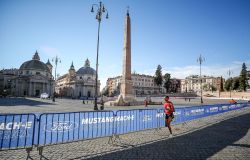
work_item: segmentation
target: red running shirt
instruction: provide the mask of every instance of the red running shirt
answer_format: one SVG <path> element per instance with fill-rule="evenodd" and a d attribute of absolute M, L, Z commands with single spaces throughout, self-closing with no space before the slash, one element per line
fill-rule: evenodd
<path fill-rule="evenodd" d="M 174 107 L 172 103 L 173 102 L 165 102 L 164 105 L 164 110 L 165 114 L 169 115 L 173 113 L 174 111 Z"/>

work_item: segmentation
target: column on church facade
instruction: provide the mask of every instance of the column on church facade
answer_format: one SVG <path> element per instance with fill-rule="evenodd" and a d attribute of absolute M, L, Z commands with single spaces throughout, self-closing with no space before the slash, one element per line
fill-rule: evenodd
<path fill-rule="evenodd" d="M 45 89 L 45 82 L 42 82 L 42 90 L 40 94 L 46 92 Z"/>
<path fill-rule="evenodd" d="M 34 82 L 32 83 L 33 87 L 33 91 L 32 96 L 35 96 L 35 94 L 36 82 Z"/>

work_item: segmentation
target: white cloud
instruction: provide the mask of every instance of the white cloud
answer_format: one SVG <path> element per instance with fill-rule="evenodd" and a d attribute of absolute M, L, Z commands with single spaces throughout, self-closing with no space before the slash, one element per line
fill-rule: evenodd
<path fill-rule="evenodd" d="M 225 78 L 228 78 L 229 76 L 228 74 L 229 68 L 232 73 L 231 72 L 231 76 L 238 76 L 240 73 L 243 62 L 235 61 L 228 65 L 215 65 L 211 66 L 203 65 L 201 67 L 202 75 L 213 76 L 221 76 Z M 176 78 L 183 79 L 188 76 L 193 75 L 199 75 L 200 73 L 200 66 L 198 65 L 193 65 L 189 66 L 179 67 L 174 67 L 165 69 L 165 68 L 162 69 L 163 73 L 163 74 L 168 73 L 172 74 L 171 75 L 171 77 Z M 155 73 L 155 69 L 151 69 L 149 70 L 145 70 L 142 72 L 143 74 L 154 75 Z M 250 65 L 250 61 L 248 60 L 249 61 L 245 61 L 246 65 L 248 68 L 249 71 Z"/>

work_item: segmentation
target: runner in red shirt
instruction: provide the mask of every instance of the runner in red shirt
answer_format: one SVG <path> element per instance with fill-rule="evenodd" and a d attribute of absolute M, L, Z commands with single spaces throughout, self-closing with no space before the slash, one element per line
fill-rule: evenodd
<path fill-rule="evenodd" d="M 165 100 L 164 106 L 165 118 L 165 126 L 168 127 L 170 133 L 170 137 L 172 137 L 172 135 L 171 122 L 174 117 L 173 111 L 174 113 L 175 111 L 174 106 L 172 102 L 170 101 L 169 100 L 169 96 L 165 96 L 164 100 Z"/>

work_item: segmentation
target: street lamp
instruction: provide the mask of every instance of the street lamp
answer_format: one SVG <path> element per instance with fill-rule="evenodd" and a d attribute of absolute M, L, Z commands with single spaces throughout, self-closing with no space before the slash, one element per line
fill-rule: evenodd
<path fill-rule="evenodd" d="M 200 65 L 200 80 L 201 94 L 201 100 L 200 98 L 201 103 L 203 103 L 202 94 L 202 83 L 201 70 L 201 65 L 205 60 L 205 59 L 200 53 L 200 55 L 197 60 L 197 61 Z"/>
<path fill-rule="evenodd" d="M 59 57 L 57 56 L 53 58 L 52 57 L 52 62 L 55 62 L 55 78 L 54 91 L 52 98 L 52 101 L 55 102 L 55 95 L 56 91 L 55 93 L 56 78 L 56 77 L 57 63 L 61 63 L 61 61 Z"/>
<path fill-rule="evenodd" d="M 107 12 L 106 17 L 107 20 L 108 18 L 108 12 L 106 8 L 103 6 L 105 5 L 101 3 L 103 2 L 99 2 L 99 6 L 98 4 L 92 4 L 91 12 L 94 13 L 94 7 L 97 7 L 96 16 L 96 18 L 98 22 L 98 32 L 97 45 L 97 49 L 96 64 L 96 72 L 95 87 L 95 95 L 94 110 L 98 110 L 97 104 L 97 100 L 98 92 L 97 94 L 98 82 L 98 63 L 99 47 L 99 39 L 100 25 L 102 18 L 102 14 L 106 12 Z"/>
<path fill-rule="evenodd" d="M 233 72 L 229 69 L 227 73 L 229 76 L 230 82 L 231 80 L 230 85 L 230 99 L 231 97 L 231 93 L 232 83 L 232 79 L 231 75 Z"/>
<path fill-rule="evenodd" d="M 187 89 L 188 81 L 189 80 L 185 79 L 185 91 L 187 94 Z"/>

